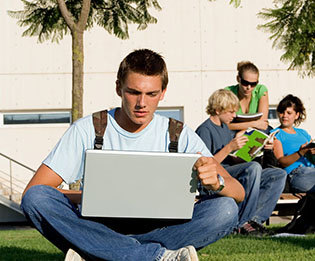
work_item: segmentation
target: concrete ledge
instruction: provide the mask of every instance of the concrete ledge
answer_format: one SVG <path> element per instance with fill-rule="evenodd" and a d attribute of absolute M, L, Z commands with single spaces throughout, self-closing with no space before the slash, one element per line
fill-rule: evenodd
<path fill-rule="evenodd" d="M 20 209 L 20 205 L 10 200 L 3 196 L 0 196 L 0 223 L 15 222 L 25 222 L 27 221 L 23 214 L 22 210 Z"/>

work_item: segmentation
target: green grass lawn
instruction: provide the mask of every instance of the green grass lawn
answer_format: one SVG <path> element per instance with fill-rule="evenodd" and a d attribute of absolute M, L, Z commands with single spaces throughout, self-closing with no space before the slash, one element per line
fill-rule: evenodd
<path fill-rule="evenodd" d="M 24 261 L 33 260 L 39 261 L 60 260 L 64 260 L 64 256 L 62 252 L 53 245 L 47 240 L 38 232 L 34 229 L 29 229 L 25 230 L 0 230 L 0 261 Z"/>
<path fill-rule="evenodd" d="M 229 236 L 220 240 L 213 244 L 197 252 L 201 261 L 209 260 L 224 261 L 247 261 L 251 260 L 264 261 L 303 261 L 309 260 L 307 261 L 315 260 L 315 235 L 312 235 L 304 237 L 298 237 L 276 238 L 269 237 L 263 238 L 257 238 L 241 236 Z"/>
<path fill-rule="evenodd" d="M 301 261 L 305 260 L 310 261 L 315 260 L 315 235 L 310 235 L 303 237 L 271 238 L 272 237 L 260 238 L 254 238 L 242 236 L 229 236 L 199 251 L 198 254 L 201 261 L 212 260 L 221 261 L 247 261 L 251 260 L 264 261 L 280 261 L 284 260 Z M 34 229 L 26 230 L 0 230 L 0 261 L 15 261 L 34 260 L 39 261 L 60 260 L 64 260 L 64 254 L 44 238 Z"/>

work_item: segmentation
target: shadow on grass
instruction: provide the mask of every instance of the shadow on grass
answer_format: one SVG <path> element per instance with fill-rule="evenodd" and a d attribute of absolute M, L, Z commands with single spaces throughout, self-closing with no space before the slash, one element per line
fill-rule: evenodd
<path fill-rule="evenodd" d="M 255 241 L 256 243 L 261 242 L 260 244 L 268 243 L 269 242 L 273 242 L 285 245 L 292 245 L 296 247 L 300 248 L 304 250 L 311 250 L 315 248 L 315 234 L 311 234 L 303 236 L 298 236 L 278 237 L 274 237 L 270 236 L 264 237 L 256 237 L 240 235 L 231 235 L 226 238 L 234 239 L 232 238 L 234 238 L 244 242 L 245 243 L 248 241 Z M 229 241 L 232 242 L 234 241 Z"/>
<path fill-rule="evenodd" d="M 271 237 L 270 240 L 275 241 L 281 243 L 291 244 L 295 246 L 297 246 L 306 250 L 313 249 L 314 249 L 315 245 L 315 237 L 305 236 L 307 237 Z"/>
<path fill-rule="evenodd" d="M 50 253 L 43 251 L 25 249 L 17 247 L 0 247 L 0 251 L 1 255 L 0 260 L 21 261 L 31 261 L 29 260 L 36 261 L 44 261 L 42 260 L 48 261 L 52 260 L 59 261 L 64 260 L 64 255 L 62 252 L 58 253 Z"/>
<path fill-rule="evenodd" d="M 314 249 L 315 245 L 315 234 L 308 234 L 304 236 L 298 236 L 278 237 L 274 237 L 270 236 L 270 237 L 261 238 L 261 240 L 267 239 L 276 242 L 287 244 L 291 244 L 298 247 L 302 248 L 306 250 Z M 267 228 L 269 231 L 275 233 L 273 234 L 278 234 L 277 230 L 283 226 L 281 225 L 275 225 Z"/>

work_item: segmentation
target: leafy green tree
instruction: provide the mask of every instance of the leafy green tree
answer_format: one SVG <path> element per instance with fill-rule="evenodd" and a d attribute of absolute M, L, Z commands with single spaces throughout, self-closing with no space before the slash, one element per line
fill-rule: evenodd
<path fill-rule="evenodd" d="M 50 39 L 54 42 L 58 42 L 63 39 L 64 35 L 71 33 L 72 41 L 72 122 L 83 116 L 83 93 L 84 61 L 84 44 L 83 37 L 85 30 L 92 28 L 96 24 L 104 28 L 108 33 L 113 34 L 119 38 L 124 39 L 128 38 L 128 24 L 137 24 L 139 30 L 143 30 L 151 23 L 156 23 L 157 19 L 151 16 L 148 9 L 153 7 L 159 11 L 161 8 L 156 0 L 35 0 L 33 1 L 21 0 L 24 5 L 24 10 L 8 12 L 11 16 L 18 19 L 18 25 L 28 27 L 23 33 L 23 36 L 37 36 L 40 43 Z"/>
<path fill-rule="evenodd" d="M 290 62 L 289 69 L 296 69 L 300 71 L 301 75 L 315 76 L 315 0 L 275 0 L 276 5 L 275 8 L 264 8 L 258 15 L 263 18 L 270 21 L 263 25 L 257 27 L 271 33 L 270 39 L 273 40 L 273 46 L 284 50 L 284 53 L 281 57 L 281 61 Z"/>

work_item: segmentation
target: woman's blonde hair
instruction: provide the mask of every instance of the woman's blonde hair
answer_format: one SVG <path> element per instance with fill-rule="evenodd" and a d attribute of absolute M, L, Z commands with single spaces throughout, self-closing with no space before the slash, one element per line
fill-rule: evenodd
<path fill-rule="evenodd" d="M 238 111 L 239 107 L 239 100 L 237 96 L 231 91 L 222 89 L 218 89 L 210 96 L 208 100 L 208 104 L 206 108 L 206 113 L 210 115 L 216 115 L 216 111 L 224 112 L 230 110 Z"/>
<path fill-rule="evenodd" d="M 259 70 L 256 65 L 249 61 L 242 61 L 238 63 L 237 62 L 237 66 L 238 76 L 242 78 L 243 78 L 243 76 L 244 72 L 249 71 L 253 72 L 257 74 L 259 77 Z"/>

